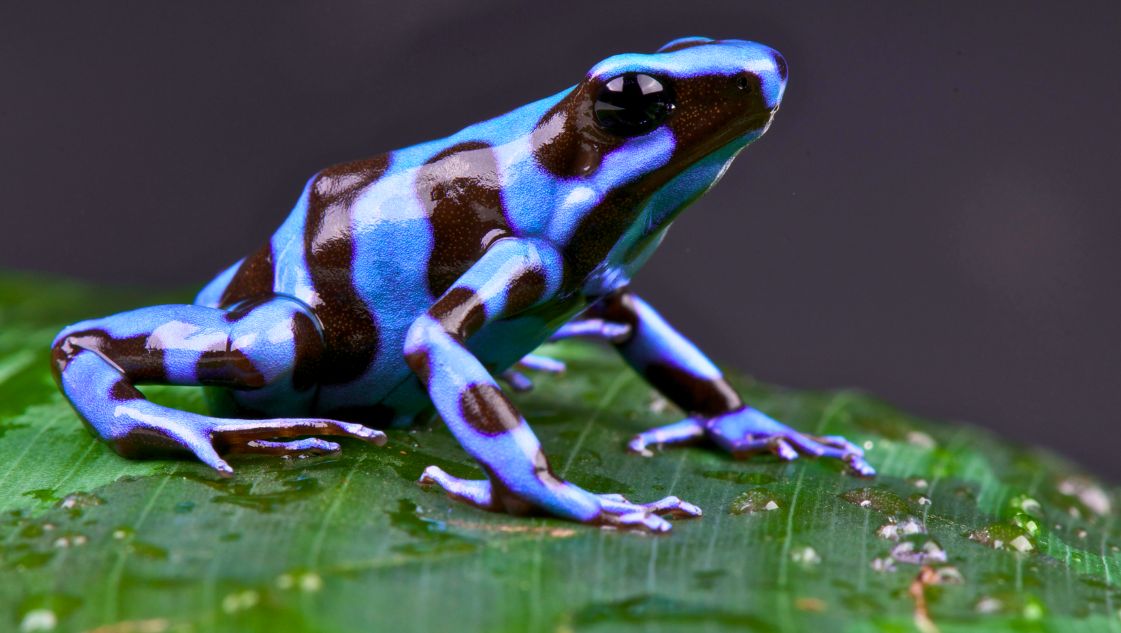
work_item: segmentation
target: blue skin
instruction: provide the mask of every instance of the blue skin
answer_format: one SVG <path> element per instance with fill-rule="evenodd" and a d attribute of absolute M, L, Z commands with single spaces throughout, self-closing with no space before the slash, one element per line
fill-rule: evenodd
<path fill-rule="evenodd" d="M 309 180 L 292 213 L 262 249 L 214 278 L 191 305 L 156 306 L 71 325 L 54 340 L 54 372 L 64 393 L 89 428 L 125 457 L 147 457 L 186 451 L 227 476 L 232 473 L 224 453 L 310 454 L 339 450 L 324 435 L 348 436 L 383 445 L 386 436 L 370 426 L 405 425 L 434 406 L 458 441 L 486 472 L 485 480 L 462 480 L 431 466 L 420 479 L 473 506 L 495 511 L 543 513 L 587 523 L 659 532 L 671 529 L 665 518 L 700 516 L 700 508 L 674 497 L 642 505 L 615 495 L 590 493 L 554 475 L 531 427 L 503 394 L 495 376 L 522 390 L 532 384 L 515 366 L 558 372 L 564 365 L 528 354 L 545 340 L 577 336 L 608 341 L 649 382 L 689 414 L 683 421 L 639 434 L 627 445 L 632 452 L 649 455 L 650 447 L 705 440 L 738 456 L 769 451 L 786 460 L 805 455 L 841 459 L 856 475 L 874 475 L 860 449 L 842 438 L 804 436 L 743 403 L 714 364 L 628 288 L 630 279 L 655 250 L 675 216 L 717 182 L 738 153 L 768 129 L 786 85 L 786 64 L 774 50 L 746 41 L 687 38 L 671 42 L 654 54 L 620 54 L 595 65 L 578 85 L 447 137 L 324 170 Z M 152 383 L 210 386 L 219 417 L 187 413 L 150 403 L 134 386 Z"/>

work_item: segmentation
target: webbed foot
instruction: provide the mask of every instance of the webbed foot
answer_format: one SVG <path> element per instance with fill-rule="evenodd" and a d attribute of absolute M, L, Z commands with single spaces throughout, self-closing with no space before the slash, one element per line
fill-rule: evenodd
<path fill-rule="evenodd" d="M 167 409 L 143 400 L 135 400 L 116 408 L 118 427 L 109 441 L 119 453 L 127 457 L 143 457 L 182 450 L 188 451 L 224 476 L 232 476 L 233 470 L 221 454 L 250 453 L 281 455 L 312 455 L 339 451 L 339 444 L 313 436 L 343 436 L 362 440 L 380 446 L 388 440 L 383 432 L 357 424 L 317 418 L 288 418 L 257 420 L 226 419 Z"/>
<path fill-rule="evenodd" d="M 620 494 L 591 494 L 569 483 L 562 484 L 565 488 L 547 503 L 535 502 L 520 498 L 507 489 L 496 491 L 489 480 L 467 480 L 452 476 L 436 466 L 429 466 L 418 481 L 422 485 L 438 485 L 452 498 L 484 510 L 525 514 L 537 511 L 604 527 L 663 534 L 673 529 L 667 518 L 690 518 L 703 516 L 700 508 L 677 497 L 671 496 L 652 503 L 641 504 L 631 502 Z M 582 514 L 576 508 L 584 509 L 591 505 L 591 512 L 584 517 L 574 515 Z"/>
<path fill-rule="evenodd" d="M 862 448 L 839 436 L 814 436 L 802 433 L 776 421 L 756 409 L 745 407 L 736 411 L 706 419 L 689 418 L 673 424 L 648 430 L 635 436 L 628 444 L 629 451 L 649 456 L 651 446 L 687 443 L 707 438 L 739 459 L 759 452 L 770 452 L 785 460 L 793 460 L 803 455 L 841 460 L 853 474 L 866 477 L 875 476 L 875 469 L 865 460 Z"/>
<path fill-rule="evenodd" d="M 704 515 L 699 507 L 674 496 L 669 496 L 655 502 L 643 504 L 632 503 L 622 495 L 616 494 L 598 494 L 603 514 L 599 523 L 605 527 L 614 527 L 624 529 L 634 529 L 656 533 L 670 532 L 671 526 L 665 517 L 678 518 L 694 518 Z"/>

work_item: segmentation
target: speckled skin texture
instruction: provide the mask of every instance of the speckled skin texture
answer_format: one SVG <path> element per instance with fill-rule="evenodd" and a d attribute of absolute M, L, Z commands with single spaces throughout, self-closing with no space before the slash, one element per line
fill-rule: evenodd
<path fill-rule="evenodd" d="M 63 391 L 87 425 L 123 456 L 140 457 L 187 451 L 226 475 L 233 471 L 221 455 L 238 452 L 297 454 L 335 451 L 339 446 L 318 436 L 344 435 L 384 444 L 384 426 L 406 424 L 433 406 L 462 445 L 479 463 L 488 478 L 462 481 L 433 466 L 421 478 L 457 499 L 491 511 L 540 512 L 581 522 L 660 532 L 671 529 L 665 516 L 700 516 L 700 509 L 675 497 L 641 505 L 616 495 L 591 493 L 556 477 L 530 426 L 505 395 L 495 377 L 520 390 L 531 384 L 514 366 L 558 370 L 557 362 L 528 354 L 549 338 L 580 336 L 609 341 L 635 370 L 689 415 L 682 422 L 641 433 L 628 444 L 632 452 L 649 455 L 651 446 L 706 440 L 738 456 L 768 450 L 787 460 L 802 454 L 843 460 L 856 475 L 874 475 L 858 447 L 838 437 L 808 437 L 745 405 L 714 364 L 627 287 L 632 277 L 653 252 L 678 213 L 715 184 L 741 150 L 765 132 L 779 106 L 787 79 L 786 63 L 776 51 L 752 42 L 683 37 L 652 54 L 619 54 L 595 65 L 576 86 L 438 140 L 324 169 L 309 180 L 289 217 L 263 246 L 210 281 L 191 305 L 156 306 L 75 324 L 60 332 L 53 346 L 54 372 Z M 135 386 L 147 383 L 212 386 L 218 418 L 177 411 L 147 401 Z M 604 104 L 625 85 L 630 99 Z"/>

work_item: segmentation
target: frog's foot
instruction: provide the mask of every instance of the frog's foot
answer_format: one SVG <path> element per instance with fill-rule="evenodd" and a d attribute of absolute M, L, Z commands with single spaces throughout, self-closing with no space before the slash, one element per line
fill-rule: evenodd
<path fill-rule="evenodd" d="M 435 484 L 441 487 L 451 498 L 488 511 L 498 511 L 502 509 L 497 506 L 493 497 L 489 480 L 466 480 L 451 475 L 436 466 L 430 466 L 425 469 L 418 481 L 419 484 L 426 487 Z"/>
<path fill-rule="evenodd" d="M 627 446 L 630 451 L 649 456 L 651 446 L 688 443 L 707 438 L 739 459 L 759 452 L 771 452 L 784 460 L 795 460 L 801 455 L 837 459 L 846 464 L 853 474 L 868 477 L 875 475 L 875 470 L 865 459 L 861 448 L 839 436 L 813 436 L 801 433 L 772 419 L 756 409 L 745 407 L 736 411 L 706 419 L 689 418 L 673 424 L 649 430 L 634 437 Z"/>
<path fill-rule="evenodd" d="M 694 518 L 703 516 L 702 509 L 673 495 L 655 502 L 644 504 L 632 503 L 620 494 L 600 494 L 601 515 L 596 522 L 604 526 L 625 529 L 633 529 L 655 533 L 669 532 L 671 525 L 664 517 L 679 518 Z"/>
<path fill-rule="evenodd" d="M 569 488 L 569 493 L 576 492 L 598 507 L 598 511 L 586 519 L 577 519 L 587 523 L 608 527 L 658 533 L 669 532 L 672 526 L 664 517 L 677 518 L 690 518 L 703 516 L 699 507 L 673 496 L 652 503 L 642 504 L 632 503 L 620 494 L 591 495 L 569 484 L 563 484 Z M 534 505 L 512 496 L 508 489 L 497 495 L 489 480 L 468 480 L 455 477 L 435 466 L 429 466 L 418 481 L 422 485 L 438 485 L 452 498 L 484 510 L 517 514 L 533 513 Z"/>
<path fill-rule="evenodd" d="M 664 426 L 651 429 L 637 435 L 628 442 L 628 451 L 647 457 L 654 456 L 649 447 L 659 447 L 667 445 L 688 444 L 694 443 L 705 438 L 705 429 L 701 422 L 692 418 L 688 418 L 679 422 Z"/>
<path fill-rule="evenodd" d="M 126 402 L 116 408 L 117 427 L 109 441 L 119 453 L 127 457 L 146 457 L 186 450 L 224 476 L 233 475 L 233 468 L 223 459 L 222 454 L 251 453 L 282 455 L 310 455 L 334 452 L 340 449 L 337 443 L 310 436 L 344 436 L 362 440 L 377 445 L 384 445 L 387 439 L 384 433 L 358 424 L 315 418 L 291 418 L 256 420 L 224 419 L 164 408 L 148 401 L 139 399 Z"/>
<path fill-rule="evenodd" d="M 357 424 L 319 418 L 286 418 L 266 420 L 232 420 L 198 416 L 204 420 L 197 428 L 198 437 L 190 438 L 186 447 L 222 474 L 233 473 L 229 465 L 219 458 L 215 460 L 217 453 L 261 453 L 279 455 L 310 455 L 336 452 L 341 449 L 337 443 L 314 437 L 305 437 L 301 439 L 288 439 L 304 436 L 343 436 L 358 439 L 380 446 L 386 444 L 387 438 L 383 432 Z M 211 450 L 207 451 L 203 444 L 208 445 Z M 201 452 L 194 449 L 203 446 Z"/>
<path fill-rule="evenodd" d="M 567 369 L 563 362 L 543 355 L 529 354 L 524 357 L 516 364 L 516 368 L 508 369 L 499 376 L 516 392 L 526 392 L 531 391 L 534 385 L 532 380 L 519 370 L 523 369 L 542 372 L 556 375 L 563 374 Z"/>

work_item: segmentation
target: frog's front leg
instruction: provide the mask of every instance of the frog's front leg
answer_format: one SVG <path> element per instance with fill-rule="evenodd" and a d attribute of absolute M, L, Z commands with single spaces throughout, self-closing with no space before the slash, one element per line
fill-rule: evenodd
<path fill-rule="evenodd" d="M 148 401 L 136 387 L 141 384 L 202 385 L 248 390 L 282 401 L 294 414 L 307 409 L 315 394 L 315 372 L 323 344 L 317 323 L 302 303 L 283 297 L 272 297 L 223 310 L 195 305 L 169 305 L 149 307 L 72 325 L 60 332 L 53 345 L 53 370 L 66 397 L 90 428 L 124 457 L 141 458 L 186 451 L 226 476 L 233 472 L 221 453 L 310 454 L 336 451 L 338 444 L 317 438 L 294 439 L 303 436 L 335 435 L 353 437 L 381 445 L 386 439 L 383 433 L 360 425 L 316 418 L 224 419 L 172 409 Z"/>
<path fill-rule="evenodd" d="M 630 336 L 614 344 L 627 362 L 666 397 L 689 414 L 687 418 L 676 423 L 646 431 L 633 438 L 628 446 L 631 451 L 648 455 L 650 446 L 688 443 L 708 439 L 738 457 L 758 452 L 771 451 L 783 459 L 792 460 L 800 454 L 843 460 L 855 474 L 872 476 L 876 472 L 864 459 L 862 450 L 843 438 L 832 436 L 817 437 L 806 435 L 778 422 L 744 403 L 716 366 L 691 343 L 669 325 L 653 308 L 626 288 L 606 297 L 588 311 L 609 321 L 630 325 Z"/>
<path fill-rule="evenodd" d="M 564 267 L 559 255 L 551 246 L 530 240 L 507 238 L 500 240 L 422 316 L 410 327 L 405 346 L 406 361 L 426 387 L 436 409 L 460 444 L 478 461 L 488 478 L 471 482 L 456 478 L 435 467 L 428 467 L 420 483 L 439 485 L 452 497 L 487 510 L 523 514 L 536 511 L 581 522 L 655 531 L 669 531 L 670 525 L 659 515 L 700 516 L 700 509 L 673 497 L 651 504 L 633 504 L 617 495 L 595 495 L 555 476 L 534 433 L 479 360 L 467 348 L 465 342 L 487 323 L 508 317 L 556 296 Z"/>

